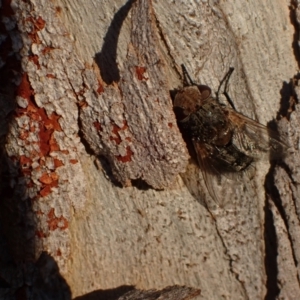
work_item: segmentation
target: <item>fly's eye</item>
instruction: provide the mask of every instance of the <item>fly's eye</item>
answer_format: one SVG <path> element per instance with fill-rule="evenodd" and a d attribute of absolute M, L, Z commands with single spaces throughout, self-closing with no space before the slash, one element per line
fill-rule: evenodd
<path fill-rule="evenodd" d="M 201 96 L 201 100 L 205 100 L 211 96 L 211 90 L 208 86 L 204 85 L 197 85 L 198 88 L 200 92 Z"/>

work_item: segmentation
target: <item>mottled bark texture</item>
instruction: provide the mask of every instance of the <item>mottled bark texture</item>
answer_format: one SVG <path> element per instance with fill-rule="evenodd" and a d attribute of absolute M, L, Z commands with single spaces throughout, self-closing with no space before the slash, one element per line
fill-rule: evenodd
<path fill-rule="evenodd" d="M 299 115 L 298 32 L 299 12 L 297 1 L 268 0 L 236 1 L 162 1 L 138 0 L 134 1 L 8 0 L 1 2 L 0 101 L 1 167 L 0 224 L 0 290 L 3 300 L 26 295 L 35 299 L 68 299 L 72 296 L 87 299 L 98 297 L 129 299 L 168 297 L 169 291 L 182 296 L 176 299 L 300 299 L 299 279 L 299 160 Z M 184 84 L 180 64 L 185 65 L 195 83 L 208 85 L 215 96 L 220 82 L 230 67 L 236 68 L 229 83 L 229 94 L 237 111 L 278 131 L 288 145 L 285 157 L 280 161 L 269 164 L 268 159 L 256 161 L 254 178 L 244 176 L 238 181 L 229 180 L 219 189 L 226 200 L 226 207 L 220 208 L 211 200 L 198 167 L 178 128 L 172 105 L 172 96 Z M 220 99 L 225 105 L 229 105 L 221 93 Z"/>

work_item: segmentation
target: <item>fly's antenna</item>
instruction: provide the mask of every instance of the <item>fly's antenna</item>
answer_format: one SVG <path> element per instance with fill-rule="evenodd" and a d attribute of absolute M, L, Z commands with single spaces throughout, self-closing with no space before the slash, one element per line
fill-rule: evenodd
<path fill-rule="evenodd" d="M 183 85 L 186 86 L 196 85 L 192 79 L 191 78 L 187 71 L 186 67 L 182 64 L 181 65 L 183 76 Z"/>
<path fill-rule="evenodd" d="M 222 85 L 225 84 L 224 89 L 223 95 L 224 94 L 226 98 L 226 99 L 233 109 L 236 110 L 233 102 L 228 93 L 228 86 L 229 80 L 234 70 L 233 66 L 232 68 L 231 66 L 228 71 L 225 75 L 223 79 L 221 81 L 218 90 L 216 94 L 217 100 L 219 100 L 219 97 Z"/>

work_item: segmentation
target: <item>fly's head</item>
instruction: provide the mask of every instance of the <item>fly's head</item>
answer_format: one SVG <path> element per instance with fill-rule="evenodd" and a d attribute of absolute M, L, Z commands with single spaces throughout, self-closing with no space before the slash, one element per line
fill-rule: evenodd
<path fill-rule="evenodd" d="M 208 86 L 202 85 L 193 85 L 187 86 L 182 88 L 181 90 L 177 92 L 174 101 L 174 110 L 178 121 L 182 121 L 190 116 L 191 114 L 196 112 L 198 108 L 202 106 L 207 99 L 211 96 L 211 90 Z"/>

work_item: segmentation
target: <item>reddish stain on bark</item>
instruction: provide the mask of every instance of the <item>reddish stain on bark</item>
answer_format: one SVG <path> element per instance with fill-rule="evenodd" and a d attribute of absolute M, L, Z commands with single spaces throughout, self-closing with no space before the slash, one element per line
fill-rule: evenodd
<path fill-rule="evenodd" d="M 96 122 L 93 122 L 93 124 L 97 131 L 102 131 L 101 125 L 98 121 L 94 121 Z"/>
<path fill-rule="evenodd" d="M 25 21 L 33 24 L 33 28 L 32 28 L 31 32 L 28 33 L 28 35 L 32 41 L 33 42 L 39 44 L 41 43 L 40 39 L 37 33 L 44 28 L 46 23 L 42 18 L 43 17 L 39 17 L 35 19 L 34 17 L 28 17 Z"/>
<path fill-rule="evenodd" d="M 55 48 L 49 47 L 48 46 L 44 48 L 41 52 L 43 55 L 48 54 L 50 52 L 52 52 L 50 51 L 54 49 Z"/>
<path fill-rule="evenodd" d="M 143 80 L 148 80 L 148 78 L 144 77 L 144 73 L 146 72 L 146 67 L 142 67 L 136 66 L 135 69 L 138 80 L 142 81 Z"/>
<path fill-rule="evenodd" d="M 27 73 L 24 73 L 22 76 L 21 82 L 18 87 L 17 91 L 17 95 L 30 101 L 30 97 L 32 96 L 32 90 L 29 82 Z"/>
<path fill-rule="evenodd" d="M 98 94 L 102 94 L 104 92 L 104 88 L 101 82 L 98 80 L 98 87 L 97 92 Z"/>
<path fill-rule="evenodd" d="M 41 183 L 49 185 L 55 181 L 59 180 L 58 179 L 58 177 L 57 173 L 53 172 L 49 174 L 45 172 L 39 179 L 39 180 Z"/>
<path fill-rule="evenodd" d="M 173 126 L 173 124 L 171 122 L 169 123 L 168 124 L 168 125 L 171 129 Z"/>
<path fill-rule="evenodd" d="M 133 154 L 133 153 L 128 145 L 126 148 L 127 151 L 125 156 L 120 156 L 122 155 L 116 156 L 117 160 L 118 160 L 124 163 L 129 162 L 131 161 L 131 157 Z"/>
<path fill-rule="evenodd" d="M 31 61 L 36 65 L 39 70 L 40 68 L 39 59 L 37 55 L 33 55 L 28 57 L 29 61 Z"/>
<path fill-rule="evenodd" d="M 29 135 L 29 131 L 23 130 L 21 130 L 19 136 L 20 139 L 22 140 L 26 140 L 27 139 Z"/>
<path fill-rule="evenodd" d="M 85 101 L 80 101 L 78 104 L 78 105 L 80 108 L 84 108 L 88 106 L 88 103 Z"/>
<path fill-rule="evenodd" d="M 27 74 L 25 73 L 19 86 L 17 91 L 17 95 L 25 98 L 28 102 L 28 106 L 25 108 L 18 108 L 16 112 L 18 116 L 22 115 L 26 115 L 32 120 L 38 122 L 39 129 L 38 134 L 39 135 L 40 153 L 41 156 L 46 156 L 52 151 L 58 151 L 59 147 L 53 135 L 53 131 L 63 131 L 58 121 L 60 116 L 55 113 L 53 113 L 48 117 L 44 108 L 41 108 L 37 106 L 33 99 L 33 94 Z M 23 131 L 20 137 L 22 139 L 26 139 L 27 133 Z M 37 129 L 31 125 L 29 131 L 33 132 Z"/>
<path fill-rule="evenodd" d="M 35 21 L 34 23 L 35 27 L 39 29 L 40 30 L 42 30 L 44 28 L 46 23 L 45 20 L 41 19 L 43 18 L 39 16 Z"/>
<path fill-rule="evenodd" d="M 55 113 L 52 113 L 49 118 L 45 119 L 44 121 L 44 125 L 48 131 L 49 130 L 52 129 L 58 131 L 62 131 L 61 127 L 58 121 L 60 117 L 60 116 Z"/>
<path fill-rule="evenodd" d="M 54 164 L 55 168 L 57 168 L 64 165 L 62 161 L 56 158 L 54 158 Z"/>
<path fill-rule="evenodd" d="M 78 162 L 78 160 L 74 159 L 70 159 L 70 163 L 73 164 L 79 163 Z"/>
<path fill-rule="evenodd" d="M 35 235 L 39 238 L 45 238 L 46 236 L 46 234 L 42 231 L 37 230 L 35 233 Z"/>
<path fill-rule="evenodd" d="M 114 135 L 115 136 L 110 136 L 110 140 L 115 141 L 117 145 L 121 143 L 121 138 L 119 134 L 119 132 L 127 129 L 128 127 L 127 122 L 125 121 L 123 121 L 123 126 L 121 127 L 117 126 L 119 125 L 113 124 L 113 128 L 112 132 Z"/>
<path fill-rule="evenodd" d="M 47 79 L 48 78 L 52 78 L 52 79 L 56 78 L 55 75 L 51 74 L 46 74 Z"/>
<path fill-rule="evenodd" d="M 63 216 L 57 217 L 55 215 L 53 207 L 48 214 L 48 218 L 47 222 L 49 227 L 49 230 L 53 231 L 57 229 L 66 230 L 64 229 L 68 228 L 68 222 Z"/>
<path fill-rule="evenodd" d="M 58 14 L 61 13 L 62 9 L 62 8 L 58 6 L 56 7 L 55 8 L 55 9 Z"/>
<path fill-rule="evenodd" d="M 21 166 L 31 166 L 32 163 L 32 159 L 23 155 L 21 155 L 19 161 Z"/>
<path fill-rule="evenodd" d="M 39 193 L 41 197 L 46 197 L 48 195 L 52 192 L 51 189 L 50 185 L 49 185 L 45 186 L 45 187 L 41 189 Z"/>
<path fill-rule="evenodd" d="M 49 143 L 50 152 L 57 151 L 61 150 L 60 149 L 58 144 L 56 140 L 53 135 L 53 133 L 50 138 Z"/>

